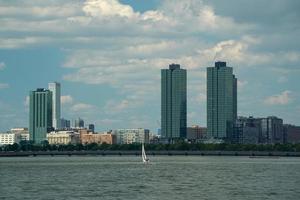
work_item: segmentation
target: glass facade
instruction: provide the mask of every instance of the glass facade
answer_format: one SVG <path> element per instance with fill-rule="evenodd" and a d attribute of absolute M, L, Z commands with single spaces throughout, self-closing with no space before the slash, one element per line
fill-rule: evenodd
<path fill-rule="evenodd" d="M 52 107 L 53 105 L 52 112 L 53 110 L 52 117 L 52 126 L 56 129 L 57 129 L 61 128 L 60 124 L 61 112 L 61 88 L 60 83 L 54 82 L 48 84 L 48 88 L 52 93 Z"/>
<path fill-rule="evenodd" d="M 226 66 L 226 62 L 216 62 L 214 67 L 208 67 L 207 70 L 207 120 L 208 136 L 213 138 L 220 139 L 227 139 L 231 138 L 233 131 L 233 124 L 237 117 L 237 80 L 233 74 L 233 69 Z"/>
<path fill-rule="evenodd" d="M 47 132 L 51 131 L 52 127 L 52 92 L 48 90 L 42 89 L 38 89 L 35 91 L 31 91 L 30 94 L 29 120 L 29 126 L 30 140 L 34 141 L 36 143 L 40 143 L 43 141 L 47 140 Z"/>
<path fill-rule="evenodd" d="M 180 64 L 171 64 L 168 69 L 162 69 L 161 72 L 161 135 L 164 140 L 168 140 L 170 142 L 175 139 L 186 138 L 186 130 L 187 118 L 186 114 L 187 106 L 187 73 L 185 69 L 180 69 Z"/>

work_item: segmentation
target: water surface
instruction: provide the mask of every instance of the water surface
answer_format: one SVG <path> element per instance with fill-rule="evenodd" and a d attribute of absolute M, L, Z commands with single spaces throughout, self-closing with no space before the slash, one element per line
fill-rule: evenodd
<path fill-rule="evenodd" d="M 300 158 L 260 158 L 234 157 L 182 156 L 162 156 L 150 157 L 151 161 L 150 165 L 144 165 L 139 157 L 132 156 L 128 157 L 120 156 L 92 156 L 52 157 L 43 156 L 39 157 L 7 158 L 0 158 L 0 200 L 25 199 L 101 199 L 107 200 L 112 199 L 141 199 L 145 200 L 156 199 L 205 199 L 231 200 L 252 199 L 272 199 L 289 200 L 300 199 Z"/>

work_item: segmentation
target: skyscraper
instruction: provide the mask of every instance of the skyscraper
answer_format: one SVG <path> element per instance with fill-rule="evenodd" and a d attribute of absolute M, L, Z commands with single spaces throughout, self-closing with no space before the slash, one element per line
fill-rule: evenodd
<path fill-rule="evenodd" d="M 213 138 L 220 139 L 230 139 L 233 131 L 233 124 L 237 118 L 237 80 L 234 75 L 232 67 L 227 67 L 225 62 L 216 62 L 214 67 L 208 67 L 207 70 L 207 120 L 208 136 Z"/>
<path fill-rule="evenodd" d="M 52 126 L 56 129 L 57 129 L 61 128 L 60 124 L 61 110 L 61 99 L 60 101 L 61 95 L 61 88 L 60 83 L 54 82 L 48 84 L 48 88 L 52 93 L 52 108 L 53 112 L 52 117 Z"/>
<path fill-rule="evenodd" d="M 84 120 L 80 118 L 76 119 L 75 119 L 74 123 L 74 127 L 77 128 L 84 128 Z"/>
<path fill-rule="evenodd" d="M 172 142 L 177 139 L 182 138 L 186 138 L 187 116 L 187 73 L 185 69 L 180 69 L 180 64 L 171 64 L 168 69 L 162 69 L 161 72 L 161 135 L 162 139 L 168 142 Z"/>
<path fill-rule="evenodd" d="M 36 143 L 40 143 L 45 140 L 47 139 L 47 132 L 51 131 L 52 127 L 52 92 L 48 90 L 42 89 L 44 88 L 40 88 L 35 91 L 30 91 L 30 97 L 29 118 L 29 126 L 30 140 L 34 141 Z"/>

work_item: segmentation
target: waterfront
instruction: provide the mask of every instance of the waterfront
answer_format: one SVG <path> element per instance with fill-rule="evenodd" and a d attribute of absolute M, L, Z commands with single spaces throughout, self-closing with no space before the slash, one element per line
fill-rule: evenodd
<path fill-rule="evenodd" d="M 150 157 L 151 165 L 145 165 L 141 162 L 141 158 L 137 156 L 58 156 L 54 157 L 42 156 L 40 157 L 14 157 L 0 158 L 0 199 L 146 199 L 229 199 L 300 199 L 300 192 L 298 188 L 300 184 L 300 158 L 271 158 L 227 157 L 193 156 L 158 156 Z"/>

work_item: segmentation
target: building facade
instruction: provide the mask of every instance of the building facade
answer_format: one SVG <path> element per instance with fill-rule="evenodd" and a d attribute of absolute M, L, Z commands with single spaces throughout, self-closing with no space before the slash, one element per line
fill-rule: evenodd
<path fill-rule="evenodd" d="M 258 144 L 260 143 L 261 127 L 261 119 L 257 118 L 253 118 L 252 116 L 248 117 L 239 117 L 236 121 L 234 125 L 234 129 L 233 134 L 231 140 L 232 143 L 247 144 Z"/>
<path fill-rule="evenodd" d="M 3 145 L 11 145 L 15 143 L 19 143 L 20 142 L 20 138 L 19 134 L 11 133 L 0 133 L 0 143 L 1 147 Z"/>
<path fill-rule="evenodd" d="M 283 120 L 277 117 L 273 116 L 270 116 L 266 118 L 261 118 L 261 143 L 269 144 L 282 143 L 283 143 L 284 138 L 283 135 Z"/>
<path fill-rule="evenodd" d="M 162 69 L 161 72 L 161 138 L 167 142 L 172 142 L 178 139 L 186 139 L 187 117 L 187 72 L 185 69 L 181 69 L 179 64 L 171 64 L 168 69 Z"/>
<path fill-rule="evenodd" d="M 74 124 L 74 128 L 84 128 L 84 120 L 80 118 L 76 119 L 75 118 Z"/>
<path fill-rule="evenodd" d="M 80 141 L 79 133 L 72 131 L 53 131 L 47 134 L 47 139 L 50 145 L 51 144 L 78 144 Z"/>
<path fill-rule="evenodd" d="M 237 117 L 237 80 L 233 72 L 233 68 L 226 66 L 226 62 L 216 62 L 214 67 L 208 67 L 207 70 L 207 126 L 208 136 L 212 138 L 218 139 L 222 139 L 229 140 L 232 136 L 234 123 Z"/>
<path fill-rule="evenodd" d="M 191 126 L 193 127 L 188 127 L 187 130 L 187 135 L 186 139 L 191 142 L 198 142 L 202 140 L 206 137 L 207 132 L 207 128 L 205 127 L 195 126 Z"/>
<path fill-rule="evenodd" d="M 115 135 L 111 133 L 96 133 L 90 132 L 87 130 L 81 130 L 80 133 L 80 140 L 82 144 L 89 144 L 93 143 L 102 144 L 116 144 L 116 135 Z"/>
<path fill-rule="evenodd" d="M 30 136 L 29 133 L 28 128 L 12 128 L 10 131 L 10 133 L 13 133 L 19 135 L 18 137 L 19 137 L 20 142 L 23 141 L 28 141 L 30 140 Z"/>
<path fill-rule="evenodd" d="M 61 121 L 60 119 L 61 123 L 60 126 L 61 124 L 61 129 L 70 129 L 71 127 L 71 125 L 70 120 L 69 120 L 62 118 L 61 117 Z"/>
<path fill-rule="evenodd" d="M 52 93 L 52 127 L 55 129 L 60 129 L 61 109 L 61 87 L 60 83 L 54 82 L 48 84 L 48 88 Z"/>
<path fill-rule="evenodd" d="M 297 126 L 288 124 L 284 124 L 283 126 L 284 142 L 285 143 L 293 144 L 297 144 L 300 143 L 300 126 Z"/>
<path fill-rule="evenodd" d="M 149 130 L 147 129 L 137 128 L 139 129 L 121 129 L 115 130 L 112 132 L 116 135 L 117 139 L 117 144 L 125 144 L 142 143 L 149 143 Z"/>
<path fill-rule="evenodd" d="M 47 138 L 47 132 L 53 131 L 52 130 L 52 92 L 49 90 L 39 88 L 35 91 L 31 91 L 29 97 L 30 97 L 29 112 L 29 128 L 30 140 L 34 141 L 36 143 L 40 143 L 46 140 Z"/>

